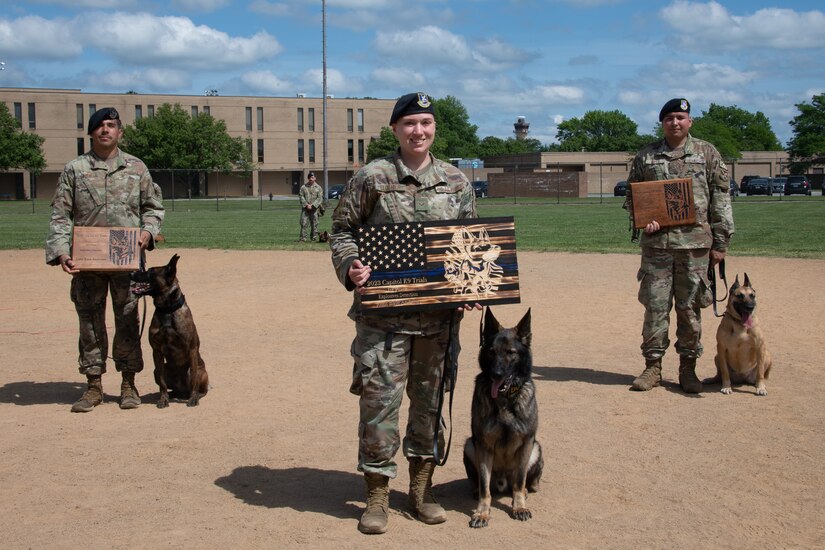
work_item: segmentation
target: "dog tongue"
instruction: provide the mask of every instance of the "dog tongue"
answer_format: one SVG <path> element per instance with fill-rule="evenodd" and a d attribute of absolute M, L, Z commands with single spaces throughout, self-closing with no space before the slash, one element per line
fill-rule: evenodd
<path fill-rule="evenodd" d="M 495 399 L 498 395 L 500 389 L 504 382 L 504 379 L 499 379 L 493 381 L 491 392 L 491 396 Z"/>
<path fill-rule="evenodd" d="M 747 328 L 752 328 L 753 324 L 752 317 L 750 313 L 743 313 L 742 315 L 742 319 L 743 325 Z"/>

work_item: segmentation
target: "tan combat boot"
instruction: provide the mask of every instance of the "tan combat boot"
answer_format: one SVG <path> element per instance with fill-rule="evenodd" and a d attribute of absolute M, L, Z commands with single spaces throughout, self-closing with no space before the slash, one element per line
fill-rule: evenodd
<path fill-rule="evenodd" d="M 389 478 L 383 475 L 372 473 L 365 473 L 365 480 L 367 487 L 367 506 L 359 521 L 358 528 L 359 531 L 366 534 L 382 534 L 386 532 L 388 522 L 389 500 Z"/>
<path fill-rule="evenodd" d="M 661 358 L 656 359 L 646 359 L 646 369 L 632 382 L 632 389 L 638 391 L 648 391 L 660 385 L 662 378 L 661 374 L 662 366 L 662 362 Z"/>
<path fill-rule="evenodd" d="M 696 358 L 680 356 L 679 377 L 679 383 L 685 393 L 693 394 L 700 393 L 703 389 L 703 385 L 695 374 Z"/>
<path fill-rule="evenodd" d="M 122 409 L 132 409 L 136 408 L 142 403 L 138 392 L 135 386 L 135 372 L 127 372 L 123 371 L 122 376 L 120 407 Z"/>
<path fill-rule="evenodd" d="M 90 412 L 103 401 L 103 395 L 101 375 L 87 375 L 87 388 L 79 400 L 74 403 L 71 408 L 71 412 Z"/>
<path fill-rule="evenodd" d="M 427 524 L 437 524 L 445 522 L 447 518 L 445 510 L 435 500 L 432 494 L 432 478 L 436 465 L 435 460 L 431 458 L 425 459 L 418 457 L 409 458 L 409 475 L 410 479 L 409 500 L 409 505 L 416 514 L 419 520 Z"/>

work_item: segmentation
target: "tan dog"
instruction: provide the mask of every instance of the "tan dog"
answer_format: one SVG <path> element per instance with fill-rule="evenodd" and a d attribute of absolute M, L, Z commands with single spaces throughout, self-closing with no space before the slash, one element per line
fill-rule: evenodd
<path fill-rule="evenodd" d="M 704 380 L 703 383 L 715 383 L 721 381 L 723 394 L 732 394 L 731 383 L 756 385 L 756 395 L 767 395 L 766 383 L 772 364 L 772 359 L 755 314 L 756 304 L 756 294 L 750 283 L 747 273 L 744 274 L 744 284 L 740 286 L 738 276 L 730 289 L 726 311 L 717 331 L 717 354 L 715 358 L 717 373 L 715 377 Z"/>

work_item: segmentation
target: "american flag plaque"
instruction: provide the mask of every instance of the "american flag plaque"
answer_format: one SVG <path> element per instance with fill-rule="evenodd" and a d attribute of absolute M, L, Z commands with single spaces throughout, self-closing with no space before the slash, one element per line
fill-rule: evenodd
<path fill-rule="evenodd" d="M 676 179 L 656 181 L 635 182 L 629 183 L 630 187 L 634 225 L 635 229 L 642 229 L 653 220 L 657 221 L 661 227 L 665 227 L 694 224 L 696 220 L 691 178 Z"/>
<path fill-rule="evenodd" d="M 140 256 L 139 241 L 140 228 L 130 227 L 89 227 L 75 226 L 73 230 L 72 247 L 72 259 L 76 268 L 82 271 L 133 271 L 139 269 L 139 260 Z"/>
<path fill-rule="evenodd" d="M 372 272 L 360 295 L 363 314 L 454 308 L 467 304 L 491 305 L 520 302 L 520 297 L 514 221 L 512 217 L 457 219 L 360 226 L 356 232 L 361 262 L 372 267 Z"/>

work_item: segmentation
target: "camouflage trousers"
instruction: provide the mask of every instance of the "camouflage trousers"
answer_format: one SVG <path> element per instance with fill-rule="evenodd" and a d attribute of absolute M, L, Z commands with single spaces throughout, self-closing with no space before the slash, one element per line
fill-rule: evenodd
<path fill-rule="evenodd" d="M 318 240 L 318 229 L 319 211 L 317 208 L 310 211 L 302 207 L 300 219 L 300 239 L 305 240 L 307 239 L 307 228 L 309 225 L 311 240 Z"/>
<path fill-rule="evenodd" d="M 138 298 L 130 293 L 129 273 L 84 272 L 73 276 L 71 286 L 71 298 L 77 311 L 79 322 L 79 372 L 85 375 L 101 375 L 106 372 L 106 362 L 109 344 L 105 315 L 107 299 L 107 293 L 111 293 L 115 325 L 112 355 L 117 371 L 139 372 L 144 368 L 139 336 Z"/>
<path fill-rule="evenodd" d="M 670 311 L 675 304 L 677 327 L 675 349 L 680 356 L 695 358 L 700 357 L 703 351 L 701 340 L 701 309 L 711 304 L 713 299 L 707 274 L 709 259 L 709 249 L 663 249 L 644 247 L 642 251 L 641 266 L 637 275 L 640 285 L 638 295 L 639 302 L 646 306 L 642 334 L 642 355 L 647 359 L 658 359 L 664 355 L 670 343 L 668 335 Z"/>
<path fill-rule="evenodd" d="M 402 452 L 408 457 L 433 457 L 433 440 L 440 382 L 442 377 L 444 359 L 449 339 L 449 327 L 445 326 L 440 332 L 426 336 L 403 334 L 392 334 L 356 322 L 356 334 L 351 350 L 354 361 L 351 392 L 360 396 L 358 470 L 367 473 L 377 473 L 395 479 L 398 467 L 393 458 L 400 447 L 399 416 L 405 385 L 409 403 L 409 411 Z M 444 449 L 443 430 L 439 428 L 439 448 Z"/>

